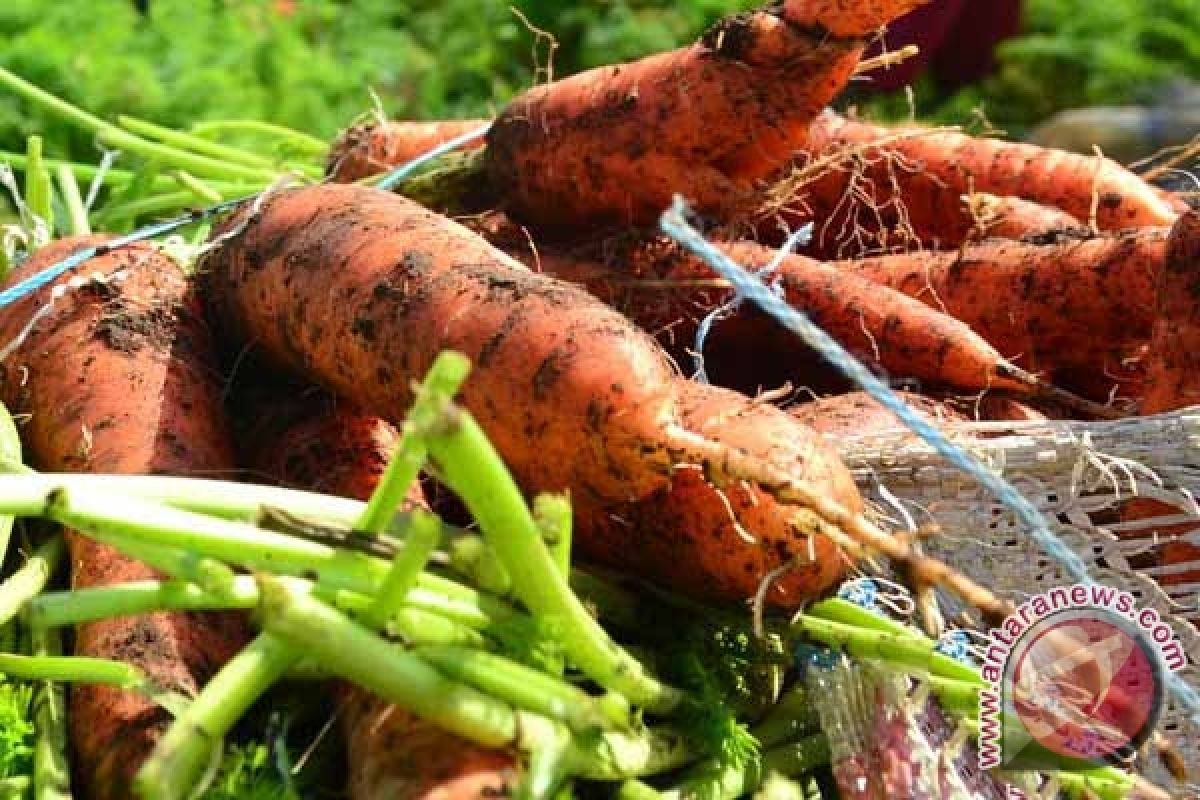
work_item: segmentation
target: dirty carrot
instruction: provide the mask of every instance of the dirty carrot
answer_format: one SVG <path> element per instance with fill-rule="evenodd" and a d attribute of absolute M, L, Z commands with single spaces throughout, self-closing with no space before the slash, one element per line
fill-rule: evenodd
<path fill-rule="evenodd" d="M 255 342 L 274 360 L 317 379 L 370 412 L 394 419 L 409 403 L 411 382 L 425 372 L 438 352 L 451 348 L 467 355 L 476 367 L 461 396 L 524 490 L 532 494 L 569 489 L 578 518 L 576 541 L 584 552 L 605 549 L 631 569 L 653 577 L 655 571 L 638 556 L 643 537 L 637 530 L 605 528 L 610 535 L 598 538 L 585 522 L 668 487 L 678 452 L 671 440 L 682 429 L 677 397 L 682 383 L 664 353 L 622 316 L 578 288 L 529 271 L 470 232 L 402 198 L 364 187 L 328 185 L 272 194 L 256 217 L 240 216 L 225 223 L 225 230 L 246 221 L 246 230 L 214 250 L 205 263 L 218 312 L 226 327 Z M 787 547 L 771 548 L 761 541 L 745 543 L 764 572 L 729 558 L 720 587 L 724 599 L 750 597 L 762 577 L 807 544 L 795 536 Z M 839 463 L 813 468 L 817 485 L 852 509 L 861 506 Z M 840 559 L 806 573 L 815 583 L 793 583 L 790 603 L 827 588 L 840 572 Z M 674 575 L 685 574 L 688 562 L 700 567 L 701 553 L 692 548 L 674 553 Z M 719 519 L 706 520 L 705 529 L 737 534 L 724 508 Z M 771 513 L 789 517 L 794 509 L 771 502 Z M 802 439 L 814 436 L 796 423 L 794 435 Z"/>
<path fill-rule="evenodd" d="M 1093 223 L 1100 230 L 1169 225 L 1179 214 L 1176 206 L 1138 176 L 1109 160 L 997 139 L 971 136 L 954 130 L 886 127 L 825 112 L 811 126 L 808 140 L 790 176 L 774 189 L 769 207 L 803 209 L 802 218 L 821 220 L 817 244 L 822 246 L 856 223 L 936 233 L 946 242 L 951 238 L 939 218 L 954 219 L 949 210 L 962 208 L 962 198 L 978 192 L 1021 199 L 1062 211 L 1081 224 Z M 1042 234 L 1069 219 L 1035 214 L 1027 207 L 1014 221 L 1025 220 L 1007 233 Z M 974 216 L 959 213 L 955 226 L 960 227 Z"/>
<path fill-rule="evenodd" d="M 529 90 L 502 111 L 488 134 L 485 158 L 491 183 L 506 193 L 506 209 L 524 223 L 545 227 L 591 224 L 645 224 L 653 222 L 678 192 L 702 213 L 724 215 L 753 195 L 757 181 L 777 171 L 803 141 L 808 125 L 852 78 L 870 34 L 925 0 L 876 0 L 867 4 L 812 0 L 790 0 L 720 21 L 695 44 L 630 63 L 598 68 Z"/>
<path fill-rule="evenodd" d="M 439 145 L 488 126 L 488 121 L 479 119 L 427 121 L 371 119 L 348 128 L 337 137 L 327 154 L 326 175 L 336 182 L 352 182 L 378 174 L 406 163 Z M 481 138 L 464 145 L 468 150 L 481 146 L 483 142 Z"/>
<path fill-rule="evenodd" d="M 211 342 L 201 311 L 179 267 L 152 246 L 139 245 L 93 258 L 84 266 L 83 275 L 100 274 L 48 307 L 53 284 L 9 307 L 0 321 L 0 340 L 12 349 L 0 375 L 0 394 L 10 409 L 31 414 L 22 431 L 29 459 L 35 466 L 71 472 L 217 474 L 235 466 L 231 443 L 220 404 L 220 384 L 212 363 Z M 79 627 L 75 644 L 76 654 L 128 662 L 165 690 L 194 693 L 216 666 L 228 658 L 244 640 L 240 616 L 161 614 L 93 622 Z M 129 797 L 131 777 L 170 721 L 170 714 L 143 696 L 113 686 L 74 686 L 70 696 L 71 739 L 77 756 L 77 773 L 89 796 L 99 798 Z M 73 585 L 82 589 L 155 577 L 151 570 L 84 536 L 68 532 Z M 35 254 L 11 279 L 20 279 L 80 248 L 104 239 L 91 237 L 60 241 Z"/>

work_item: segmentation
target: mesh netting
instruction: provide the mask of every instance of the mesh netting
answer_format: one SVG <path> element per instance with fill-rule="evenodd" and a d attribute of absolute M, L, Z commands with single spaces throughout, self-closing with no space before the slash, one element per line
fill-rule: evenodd
<path fill-rule="evenodd" d="M 1192 663 L 1178 673 L 1193 687 L 1200 682 L 1200 579 L 1200 558 L 1163 567 L 1152 566 L 1167 537 L 1158 532 L 1170 528 L 1170 539 L 1200 546 L 1200 510 L 1195 499 L 1200 493 L 1200 408 L 1168 414 L 1110 422 L 958 423 L 943 428 L 952 439 L 1008 479 L 1051 521 L 1060 537 L 1084 560 L 1094 581 L 1130 591 L 1141 607 L 1153 607 L 1173 629 Z M 991 493 L 954 467 L 908 431 L 898 430 L 838 441 L 841 454 L 876 507 L 898 527 L 936 522 L 942 532 L 922 540 L 923 549 L 1016 603 L 1041 592 L 1073 582 L 1058 563 L 1046 555 Z M 1178 745 L 1192 775 L 1200 774 L 1200 728 L 1168 696 L 1159 729 Z M 1120 507 L 1135 496 L 1153 498 L 1169 505 L 1160 516 L 1122 522 Z M 1166 785 L 1172 784 L 1153 758 L 1147 763 L 1147 777 Z M 950 595 L 939 597 L 948 617 L 964 611 Z"/>

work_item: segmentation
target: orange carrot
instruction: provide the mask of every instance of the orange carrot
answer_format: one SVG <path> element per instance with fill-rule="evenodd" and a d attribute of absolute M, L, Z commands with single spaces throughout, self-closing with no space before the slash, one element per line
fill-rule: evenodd
<path fill-rule="evenodd" d="M 10 409 L 31 414 L 21 434 L 34 465 L 50 471 L 194 475 L 213 478 L 233 469 L 235 461 L 220 402 L 221 384 L 213 363 L 212 343 L 199 307 L 177 265 L 152 246 L 140 244 L 89 260 L 80 272 L 110 276 L 108 283 L 89 283 L 59 300 L 22 341 L 18 337 L 27 322 L 50 300 L 51 285 L 7 308 L 0 320 L 0 342 L 22 342 L 4 363 L 0 394 Z M 89 623 L 78 628 L 75 653 L 131 662 L 164 689 L 194 694 L 215 669 L 245 642 L 240 615 L 158 613 Z M 88 798 L 129 798 L 131 779 L 171 720 L 170 714 L 140 694 L 105 686 L 77 685 L 71 690 L 69 724 L 78 777 Z M 123 583 L 155 576 L 152 570 L 85 536 L 68 532 L 73 584 L 76 588 Z M 100 239 L 83 238 L 61 241 L 38 252 L 9 278 L 15 282 Z"/>
<path fill-rule="evenodd" d="M 901 424 L 892 412 L 886 409 L 864 392 L 852 392 L 819 398 L 793 406 L 787 410 L 795 418 L 822 434 L 835 440 L 845 436 L 854 436 L 901 428 Z M 962 421 L 968 418 L 948 404 L 926 396 L 910 392 L 897 392 L 904 401 L 922 417 L 938 425 L 948 421 Z"/>
<path fill-rule="evenodd" d="M 1114 162 L 1031 145 L 969 135 L 952 131 L 886 127 L 843 117 L 827 110 L 813 123 L 795 174 L 777 187 L 769 207 L 793 209 L 778 214 L 789 227 L 814 219 L 818 225 L 817 246 L 828 252 L 859 224 L 874 235 L 916 234 L 917 240 L 937 239 L 956 246 L 955 233 L 969 227 L 970 216 L 961 214 L 962 197 L 978 192 L 1023 199 L 1063 211 L 1076 221 L 1094 220 L 1101 230 L 1168 225 L 1178 216 L 1177 205 L 1164 199 L 1155 188 Z M 1043 218 L 1027 209 L 1017 212 L 1007 234 L 1040 234 L 1069 220 L 1058 214 Z"/>
<path fill-rule="evenodd" d="M 1051 376 L 1055 382 L 1102 401 L 1114 390 L 1125 396 L 1138 396 L 1146 367 L 1139 361 L 1149 340 L 1154 317 L 1154 283 L 1163 263 L 1167 228 L 1150 228 L 1101 237 L 1063 236 L 1048 242 L 987 242 L 955 252 L 884 256 L 856 261 L 835 262 L 830 265 L 907 294 L 966 323 L 1007 358 L 1029 370 Z"/>
<path fill-rule="evenodd" d="M 1015 367 L 966 324 L 909 296 L 844 270 L 800 256 L 786 257 L 774 276 L 788 303 L 800 309 L 856 355 L 895 377 L 918 379 L 924 383 L 975 391 L 990 389 L 1015 391 L 1032 396 L 1050 396 L 1058 393 Z M 607 243 L 602 254 L 595 252 L 574 256 L 543 247 L 534 253 L 510 237 L 505 242 L 517 253 L 526 253 L 530 264 L 558 277 L 580 283 L 668 343 L 678 358 L 687 359 L 700 319 L 729 299 L 729 291 L 713 286 L 708 266 L 661 239 Z M 818 390 L 842 389 L 823 375 L 829 367 L 816 361 L 801 342 L 749 306 L 713 327 L 704 365 L 713 367 L 715 379 L 745 391 L 790 382 Z M 734 259 L 752 268 L 768 266 L 776 252 L 753 243 L 741 242 L 721 245 Z"/>
<path fill-rule="evenodd" d="M 1154 326 L 1147 369 L 1149 378 L 1147 389 L 1141 407 L 1142 414 L 1150 414 L 1177 409 L 1200 403 L 1200 355 L 1195 348 L 1200 342 L 1200 326 L 1197 322 L 1197 310 L 1200 306 L 1200 211 L 1193 210 L 1182 216 L 1170 231 L 1165 256 L 1155 289 Z"/>
<path fill-rule="evenodd" d="M 510 753 L 480 748 L 356 686 L 338 683 L 336 694 L 348 765 L 347 792 L 350 800 L 468 800 L 484 796 L 505 796 L 512 788 L 516 764 Z M 367 501 L 382 475 L 399 439 L 395 428 L 382 420 L 357 411 L 318 392 L 299 398 L 294 390 L 288 400 L 272 397 L 270 404 L 250 406 L 255 422 L 246 434 L 247 462 L 255 473 L 281 485 Z M 426 507 L 418 484 L 414 484 L 406 500 L 407 508 Z"/>
<path fill-rule="evenodd" d="M 735 455 L 721 428 L 703 445 L 690 435 L 679 405 L 684 383 L 655 343 L 616 312 L 578 288 L 531 272 L 467 230 L 400 197 L 360 186 L 324 185 L 272 194 L 253 218 L 246 211 L 221 226 L 226 231 L 245 221 L 246 230 L 213 250 L 206 262 L 217 311 L 227 328 L 256 343 L 272 360 L 312 377 L 371 412 L 393 419 L 410 404 L 412 383 L 424 374 L 438 353 L 450 348 L 467 354 L 475 366 L 461 402 L 479 422 L 526 492 L 569 490 L 581 520 L 577 540 L 585 553 L 605 549 L 631 571 L 656 578 L 655 566 L 641 555 L 646 548 L 693 533 L 671 529 L 593 528 L 608 512 L 657 497 L 672 482 L 672 466 L 693 457 L 698 464 Z M 762 570 L 745 571 L 743 563 L 726 558 L 721 581 L 689 582 L 686 588 L 718 593 L 721 599 L 743 599 L 754 592 L 760 579 L 805 544 L 786 523 L 796 510 L 764 498 L 754 512 L 781 522 L 743 545 Z M 826 464 L 788 463 L 793 475 L 812 475 L 812 485 L 853 512 L 862 506 L 843 466 L 834 459 Z M 707 573 L 712 562 L 702 545 L 720 546 L 715 531 L 734 533 L 736 525 L 722 505 L 722 514 L 696 529 L 711 533 L 695 547 L 673 552 L 673 576 Z M 826 589 L 841 571 L 841 560 L 825 541 L 813 545 L 829 561 L 795 577 L 781 601 L 794 603 Z M 789 420 L 797 449 L 815 435 Z M 813 459 L 826 456 L 812 447 Z"/>
<path fill-rule="evenodd" d="M 721 21 L 696 44 L 629 63 L 595 69 L 525 92 L 501 113 L 487 137 L 485 156 L 491 183 L 507 193 L 507 210 L 525 224 L 559 228 L 588 224 L 643 224 L 656 220 L 678 192 L 703 213 L 725 215 L 753 194 L 756 182 L 778 170 L 804 138 L 808 125 L 848 82 L 859 62 L 869 33 L 927 0 L 874 0 L 868 3 L 847 3 L 842 0 L 791 0 Z"/>
<path fill-rule="evenodd" d="M 378 174 L 408 162 L 437 146 L 488 125 L 485 120 L 402 121 L 390 120 L 370 120 L 353 126 L 342 132 L 334 142 L 327 157 L 326 172 L 330 179 L 339 182 L 352 182 Z M 482 137 L 464 147 L 475 148 L 481 146 L 483 142 Z"/>

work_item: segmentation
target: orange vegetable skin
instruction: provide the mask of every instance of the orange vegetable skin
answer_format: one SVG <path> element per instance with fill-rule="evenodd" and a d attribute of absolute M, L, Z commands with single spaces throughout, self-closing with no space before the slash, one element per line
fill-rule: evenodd
<path fill-rule="evenodd" d="M 31 414 L 20 432 L 33 465 L 48 471 L 219 476 L 233 470 L 235 460 L 220 401 L 220 377 L 214 367 L 211 339 L 198 306 L 178 265 L 148 245 L 136 245 L 86 262 L 79 272 L 109 275 L 126 270 L 123 282 L 77 288 L 59 301 L 3 365 L 2 397 L 11 411 Z M 162 688 L 193 694 L 246 640 L 240 615 L 158 613 L 89 623 L 78 628 L 74 653 L 131 662 Z M 101 799 L 130 797 L 132 777 L 172 719 L 169 713 L 141 695 L 111 687 L 81 684 L 71 687 L 69 717 L 70 739 L 76 755 L 75 774 L 86 796 Z M 124 583 L 158 576 L 149 568 L 77 533 L 67 532 L 74 588 Z M 49 300 L 50 286 L 6 309 L 0 321 L 0 341 L 10 343 L 36 310 Z M 13 283 L 102 238 L 59 241 L 38 252 L 9 278 Z"/>
<path fill-rule="evenodd" d="M 925 0 L 880 0 L 864 4 L 798 0 L 722 20 L 695 44 L 630 63 L 593 69 L 531 90 L 515 99 L 500 115 L 488 135 L 485 157 L 492 185 L 506 192 L 508 212 L 526 224 L 554 228 L 601 224 L 643 224 L 656 220 L 678 192 L 704 213 L 725 216 L 754 193 L 756 182 L 777 170 L 804 139 L 809 123 L 843 88 L 855 71 L 869 33 Z"/>
<path fill-rule="evenodd" d="M 659 493 L 670 484 L 674 450 L 672 432 L 681 425 L 678 394 L 684 384 L 661 349 L 627 320 L 579 288 L 531 272 L 469 231 L 400 197 L 362 187 L 330 185 L 276 193 L 244 232 L 213 252 L 206 263 L 221 318 L 279 362 L 318 380 L 373 413 L 396 419 L 411 402 L 411 387 L 443 349 L 466 353 L 475 366 L 461 396 L 526 492 L 569 490 L 582 519 L 599 520 L 607 509 L 623 508 Z M 720 589 L 726 598 L 750 596 L 762 576 L 730 561 Z M 650 545 L 637 529 L 623 529 L 624 545 L 618 555 L 631 570 L 657 577 L 639 551 Z M 798 587 L 791 601 L 826 590 L 828 582 Z M 703 553 L 680 549 L 673 559 L 699 566 Z M 578 539 L 582 549 L 596 533 L 581 520 Z M 838 489 L 843 505 L 857 506 L 858 494 Z M 772 513 L 789 518 L 794 510 L 771 504 Z M 768 570 L 780 564 L 774 555 L 763 562 Z M 827 466 L 831 474 L 845 474 L 837 463 Z M 812 436 L 796 424 L 795 436 Z M 812 573 L 825 579 L 832 569 Z"/>
<path fill-rule="evenodd" d="M 699 466 L 681 465 L 675 470 L 668 485 L 635 503 L 601 509 L 585 503 L 577 509 L 577 525 L 587 534 L 576 539 L 583 557 L 621 569 L 638 568 L 658 581 L 694 596 L 733 601 L 748 598 L 768 572 L 790 563 L 790 569 L 773 582 L 764 599 L 772 606 L 792 607 L 818 586 L 831 586 L 841 578 L 848 563 L 813 524 L 811 515 L 781 514 L 776 501 L 761 491 L 739 483 L 714 489 Z M 831 447 L 818 435 L 768 403 L 755 401 L 733 391 L 685 381 L 678 394 L 681 418 L 688 430 L 710 436 L 828 489 L 829 494 L 859 512 L 862 507 L 855 485 Z"/>
<path fill-rule="evenodd" d="M 417 121 L 405 120 L 374 120 L 352 126 L 341 133 L 332 145 L 327 159 L 326 172 L 330 179 L 338 182 L 349 183 L 381 173 L 406 163 L 442 144 L 485 127 L 487 120 L 470 120 Z M 482 146 L 483 141 L 481 137 L 464 146 L 471 149 Z"/>
<path fill-rule="evenodd" d="M 1148 365 L 1149 382 L 1141 407 L 1142 413 L 1151 414 L 1182 408 L 1200 403 L 1200 353 L 1196 349 L 1200 342 L 1200 211 L 1191 211 L 1181 217 L 1170 232 L 1164 262 L 1155 290 L 1156 311 Z"/>
<path fill-rule="evenodd" d="M 1095 399 L 1103 400 L 1114 387 L 1127 397 L 1140 394 L 1145 368 L 1139 361 L 1150 337 L 1154 316 L 1154 284 L 1163 262 L 1167 228 L 1149 228 L 1093 238 L 1067 236 L 1045 243 L 991 241 L 954 252 L 883 256 L 865 260 L 836 262 L 832 266 L 905 293 L 966 323 L 1004 356 L 1031 371 L 1063 378 L 1063 383 Z M 1087 382 L 1076 385 L 1068 377 Z"/>
<path fill-rule="evenodd" d="M 511 792 L 516 766 L 512 754 L 480 748 L 352 684 L 339 683 L 336 689 L 340 722 L 346 743 L 348 797 L 352 800 L 466 800 L 487 796 L 503 796 Z M 257 410 L 257 416 L 267 423 L 254 426 L 248 462 L 258 473 L 278 484 L 366 501 L 380 480 L 399 438 L 395 429 L 386 422 L 343 405 L 335 406 L 331 398 L 320 396 L 301 402 L 281 399 Z M 419 484 L 413 484 L 405 504 L 410 508 L 426 506 Z"/>
<path fill-rule="evenodd" d="M 1029 391 L 1028 385 L 1006 376 L 1003 357 L 966 324 L 909 296 L 847 271 L 799 255 L 786 258 L 774 275 L 787 300 L 856 355 L 893 375 L 969 390 L 1002 389 Z M 535 255 L 515 241 L 513 249 L 551 275 L 580 283 L 621 310 L 642 327 L 659 334 L 687 364 L 700 319 L 732 297 L 728 290 L 702 285 L 714 277 L 709 267 L 659 239 L 612 247 L 607 255 L 578 257 L 543 247 Z M 705 365 L 744 391 L 755 385 L 773 387 L 787 381 L 803 386 L 825 386 L 827 366 L 812 357 L 803 342 L 747 304 L 732 317 L 714 326 L 705 355 Z M 732 258 L 750 268 L 763 268 L 775 257 L 776 251 L 753 243 L 741 242 L 720 245 Z"/>

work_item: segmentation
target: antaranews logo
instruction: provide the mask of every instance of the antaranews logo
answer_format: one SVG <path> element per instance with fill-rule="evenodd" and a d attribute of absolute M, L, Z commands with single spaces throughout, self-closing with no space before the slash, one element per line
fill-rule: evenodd
<path fill-rule="evenodd" d="M 1113 762 L 1129 756 L 1154 731 L 1163 702 L 1164 670 L 1177 671 L 1188 661 L 1172 630 L 1153 608 L 1137 608 L 1133 595 L 1109 586 L 1080 584 L 1050 590 L 1025 601 L 991 634 L 981 674 L 990 685 L 980 695 L 980 766 L 984 769 L 1041 769 Z"/>

